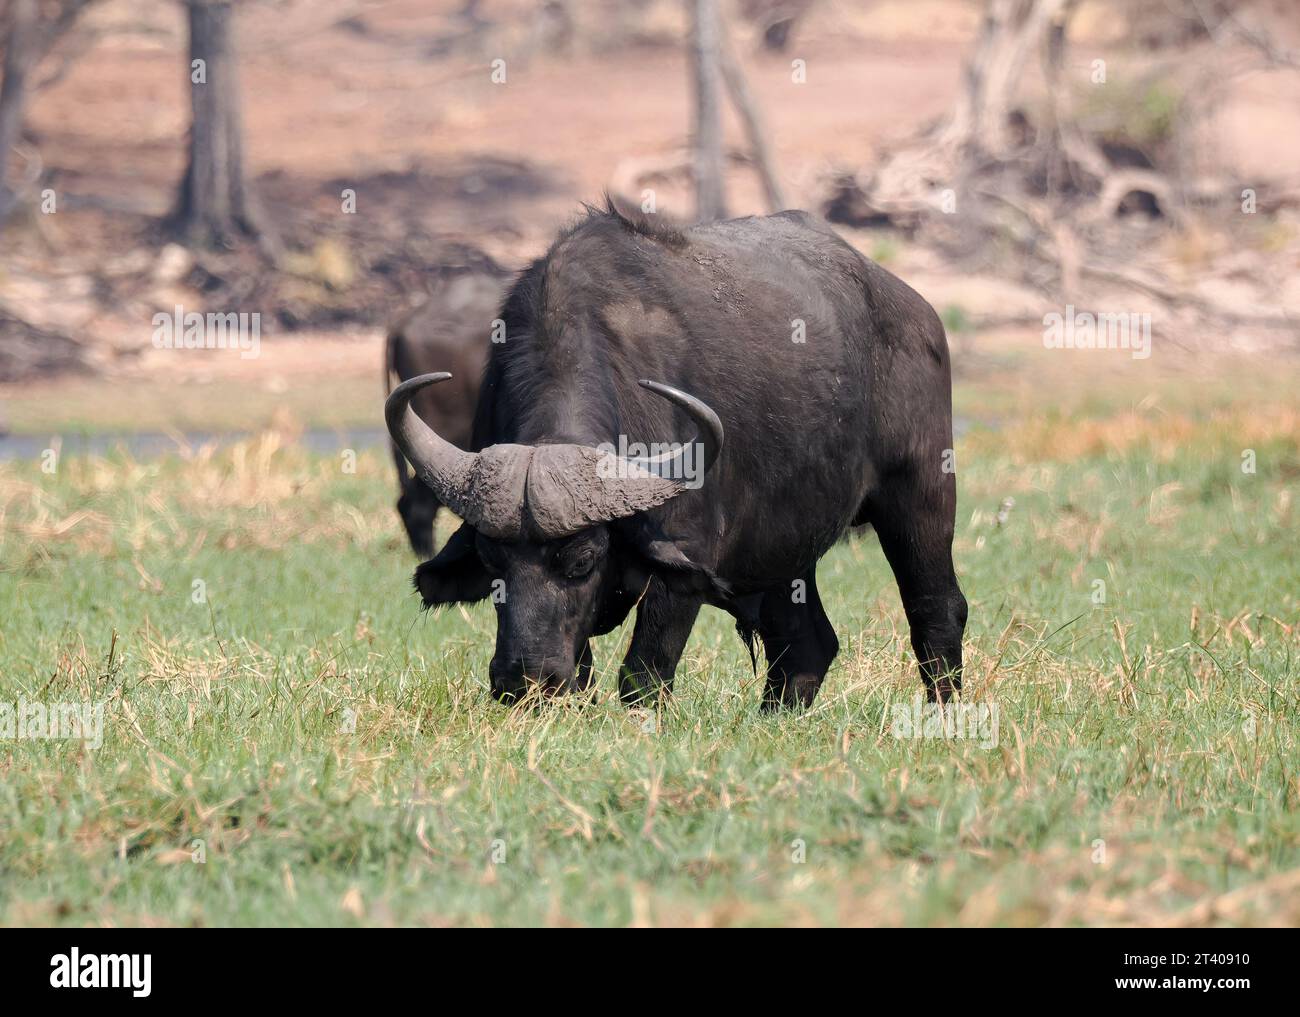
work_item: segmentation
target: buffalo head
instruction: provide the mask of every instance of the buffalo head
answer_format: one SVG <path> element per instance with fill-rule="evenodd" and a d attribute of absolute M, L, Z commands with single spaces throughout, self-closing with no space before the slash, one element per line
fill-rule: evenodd
<path fill-rule="evenodd" d="M 673 499 L 707 471 L 721 451 L 724 430 L 716 414 L 700 400 L 667 385 L 642 380 L 639 384 L 682 408 L 698 425 L 696 441 L 659 456 L 629 457 L 604 449 L 574 444 L 497 444 L 471 454 L 444 440 L 408 407 L 415 392 L 452 376 L 440 372 L 410 379 L 393 390 L 384 406 L 388 430 L 419 476 L 465 523 L 436 557 L 417 568 L 415 583 L 427 607 L 492 597 L 498 616 L 496 648 L 490 669 L 492 693 L 499 699 L 517 699 L 533 682 L 546 694 L 584 687 L 590 674 L 588 639 L 618 625 L 637 600 L 653 574 L 674 585 L 700 589 L 721 586 L 706 567 L 693 563 L 644 513 Z M 696 445 L 703 449 L 692 478 L 686 468 Z"/>

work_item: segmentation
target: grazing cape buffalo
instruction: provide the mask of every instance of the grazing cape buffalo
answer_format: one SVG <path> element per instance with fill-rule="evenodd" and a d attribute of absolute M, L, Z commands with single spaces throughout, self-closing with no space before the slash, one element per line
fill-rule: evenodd
<path fill-rule="evenodd" d="M 419 416 L 442 436 L 462 450 L 470 447 L 474 411 L 489 344 L 492 322 L 496 319 L 506 288 L 504 274 L 478 271 L 454 276 L 436 288 L 427 301 L 405 317 L 388 334 L 385 349 L 385 386 L 389 392 L 394 384 L 436 370 L 452 370 L 456 382 L 422 392 L 411 402 Z M 394 443 L 392 450 L 400 488 L 397 508 L 414 551 L 424 559 L 433 556 L 435 523 L 440 501 L 431 489 L 409 470 L 406 459 Z"/>
<path fill-rule="evenodd" d="M 968 610 L 950 559 L 955 510 L 948 348 L 941 322 L 923 298 L 806 213 L 791 211 L 676 230 L 624 218 L 612 209 L 593 210 L 522 274 L 504 303 L 505 342 L 492 347 L 475 418 L 471 453 L 455 448 L 407 408 L 416 393 L 449 375 L 426 375 L 400 384 L 385 404 L 388 430 L 425 482 L 466 521 L 437 556 L 417 567 L 415 584 L 426 606 L 493 599 L 498 617 L 490 690 L 498 699 L 515 700 L 534 684 L 545 694 L 586 688 L 591 680 L 590 637 L 610 631 L 636 606 L 635 629 L 618 681 L 625 702 L 641 702 L 668 688 L 702 603 L 730 611 L 751 649 L 757 634 L 768 662 L 763 707 L 811 704 L 839 645 L 816 590 L 815 564 L 849 525 L 871 523 L 896 576 L 928 695 L 945 699 L 960 686 L 961 641 Z M 655 445 L 675 439 L 689 443 L 655 455 Z"/>

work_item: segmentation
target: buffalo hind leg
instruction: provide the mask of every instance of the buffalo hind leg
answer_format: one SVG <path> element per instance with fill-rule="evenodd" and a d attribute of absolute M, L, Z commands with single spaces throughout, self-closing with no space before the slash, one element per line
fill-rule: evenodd
<path fill-rule="evenodd" d="M 891 478 L 890 486 L 871 502 L 868 513 L 895 576 L 911 633 L 911 639 L 929 701 L 947 702 L 954 692 L 960 692 L 962 675 L 962 639 L 967 618 L 967 605 L 954 572 L 951 551 L 955 521 L 955 478 L 949 473 L 925 482 L 918 471 Z"/>
<path fill-rule="evenodd" d="M 397 508 L 412 547 L 419 557 L 425 560 L 434 557 L 436 519 L 440 503 L 434 492 L 421 479 L 407 476 L 397 503 Z"/>
<path fill-rule="evenodd" d="M 626 705 L 655 705 L 663 693 L 671 693 L 674 674 L 702 603 L 701 597 L 670 592 L 659 578 L 654 577 L 638 605 L 633 637 L 619 674 L 619 689 L 622 700 Z"/>
<path fill-rule="evenodd" d="M 789 589 L 777 589 L 764 594 L 759 610 L 759 631 L 768 665 L 761 709 L 768 711 L 783 707 L 806 707 L 811 705 L 839 648 L 838 640 L 827 617 L 818 592 L 814 566 Z"/>

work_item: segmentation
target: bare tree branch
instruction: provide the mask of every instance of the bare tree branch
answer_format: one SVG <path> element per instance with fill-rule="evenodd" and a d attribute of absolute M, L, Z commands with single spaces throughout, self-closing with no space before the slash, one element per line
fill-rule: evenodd
<path fill-rule="evenodd" d="M 695 100 L 694 127 L 696 202 L 696 219 L 709 222 L 726 216 L 724 189 L 721 109 L 719 94 L 719 34 L 716 0 L 691 0 L 693 16 L 692 45 L 692 62 Z"/>
<path fill-rule="evenodd" d="M 769 211 L 775 212 L 787 208 L 777 178 L 760 113 L 749 89 L 741 67 L 736 59 L 728 38 L 725 23 L 720 21 L 719 27 L 720 41 L 719 52 L 722 74 L 741 119 L 762 182 Z"/>

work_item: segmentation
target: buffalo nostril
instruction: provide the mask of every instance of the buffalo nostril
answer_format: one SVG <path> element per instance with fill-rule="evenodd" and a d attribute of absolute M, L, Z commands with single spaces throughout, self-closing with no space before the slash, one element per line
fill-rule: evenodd
<path fill-rule="evenodd" d="M 538 685 L 545 691 L 557 691 L 566 688 L 575 671 L 572 666 L 567 667 L 552 659 L 543 659 L 535 662 L 526 660 L 521 663 L 521 672 L 526 682 Z"/>
<path fill-rule="evenodd" d="M 522 697 L 523 691 L 523 687 L 510 688 L 496 682 L 492 682 L 490 692 L 493 698 L 502 703 L 508 705 L 515 702 Z"/>
<path fill-rule="evenodd" d="M 565 666 L 555 658 L 516 658 L 505 665 L 497 666 L 495 662 L 489 673 L 492 696 L 499 701 L 507 703 L 523 699 L 533 687 L 545 698 L 568 691 L 572 688 L 575 665 Z"/>

